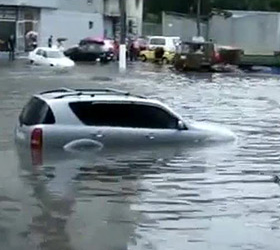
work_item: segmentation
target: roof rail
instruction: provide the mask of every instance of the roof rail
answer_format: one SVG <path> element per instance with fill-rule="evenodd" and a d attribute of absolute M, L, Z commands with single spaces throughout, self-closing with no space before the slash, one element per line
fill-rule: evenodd
<path fill-rule="evenodd" d="M 99 89 L 75 89 L 75 91 L 80 92 L 101 92 L 112 93 L 126 95 L 130 95 L 130 93 L 126 91 L 119 90 L 111 88 L 106 88 L 102 89 L 103 88 Z"/>
<path fill-rule="evenodd" d="M 92 95 L 92 96 L 100 94 L 106 95 L 107 94 L 112 94 L 130 96 L 130 95 L 133 96 L 140 98 L 146 98 L 145 96 L 135 95 L 131 95 L 129 92 L 115 89 L 111 88 L 90 89 L 74 89 L 68 88 L 62 87 L 64 88 L 60 88 L 52 90 L 41 92 L 40 95 L 56 93 L 59 95 L 55 96 L 54 95 L 54 99 L 60 99 L 69 96 L 79 96 L 84 94 L 87 95 Z"/>
<path fill-rule="evenodd" d="M 41 95 L 46 94 L 55 93 L 64 92 L 68 92 L 66 93 L 71 92 L 75 92 L 75 90 L 68 88 L 62 87 L 64 88 L 60 88 L 53 90 L 45 91 L 40 93 Z"/>

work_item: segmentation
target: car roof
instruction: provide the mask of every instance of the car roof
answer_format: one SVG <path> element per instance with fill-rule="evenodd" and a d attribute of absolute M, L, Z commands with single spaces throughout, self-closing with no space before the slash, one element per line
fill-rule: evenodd
<path fill-rule="evenodd" d="M 39 47 L 37 48 L 36 49 L 36 50 L 40 50 L 39 49 L 47 51 L 55 51 L 53 52 L 61 51 L 59 49 L 46 47 Z"/>
<path fill-rule="evenodd" d="M 150 105 L 162 108 L 176 116 L 180 119 L 182 119 L 180 115 L 176 113 L 171 109 L 160 101 L 153 99 L 146 98 L 145 96 L 133 95 L 128 92 L 120 90 L 110 88 L 98 89 L 77 89 L 61 88 L 53 90 L 46 91 L 34 96 L 41 99 L 45 101 L 48 105 L 53 106 L 60 103 L 65 103 L 67 104 L 73 102 L 88 102 L 119 103 L 130 103 L 128 104 L 134 103 L 139 104 Z"/>
<path fill-rule="evenodd" d="M 60 101 L 67 101 L 65 102 L 74 101 L 116 101 L 125 102 L 129 101 L 130 102 L 155 102 L 157 101 L 148 100 L 146 97 L 138 95 L 133 95 L 128 92 L 115 89 L 108 88 L 100 89 L 77 89 L 62 88 L 43 92 L 35 96 L 45 100 L 47 102 Z"/>

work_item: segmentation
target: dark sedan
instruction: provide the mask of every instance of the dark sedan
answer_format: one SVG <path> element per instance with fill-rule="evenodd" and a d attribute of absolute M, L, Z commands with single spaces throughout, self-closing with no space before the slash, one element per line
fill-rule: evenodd
<path fill-rule="evenodd" d="M 99 61 L 102 63 L 106 63 L 112 61 L 114 58 L 114 54 L 112 51 L 106 50 L 104 48 L 104 43 L 98 42 L 81 41 L 79 45 L 74 47 L 70 48 L 64 52 L 65 55 L 75 61 Z"/>

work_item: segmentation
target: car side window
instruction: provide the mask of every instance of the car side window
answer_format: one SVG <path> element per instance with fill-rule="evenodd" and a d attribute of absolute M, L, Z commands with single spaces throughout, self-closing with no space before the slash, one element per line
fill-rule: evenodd
<path fill-rule="evenodd" d="M 39 49 L 36 53 L 36 55 L 42 56 L 42 50 Z"/>
<path fill-rule="evenodd" d="M 148 105 L 134 104 L 94 104 L 91 102 L 78 102 L 76 103 L 70 103 L 69 105 L 71 109 L 81 122 L 89 126 L 99 126 L 122 127 L 140 128 L 159 129 L 178 129 L 178 119 L 170 114 L 166 111 L 158 107 Z"/>
<path fill-rule="evenodd" d="M 46 51 L 42 51 L 42 56 L 45 58 L 49 57 L 48 56 Z"/>
<path fill-rule="evenodd" d="M 50 107 L 42 100 L 38 98 L 34 97 L 27 103 L 27 104 L 20 115 L 19 120 L 21 125 L 32 126 L 32 125 L 43 124 L 54 124 L 55 122 L 55 118 L 53 113 Z"/>

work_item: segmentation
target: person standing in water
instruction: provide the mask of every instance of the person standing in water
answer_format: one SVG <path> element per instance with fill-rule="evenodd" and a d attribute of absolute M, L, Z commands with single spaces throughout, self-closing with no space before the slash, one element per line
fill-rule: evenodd
<path fill-rule="evenodd" d="M 51 35 L 48 40 L 48 47 L 51 48 L 52 48 L 53 40 L 53 36 Z"/>
<path fill-rule="evenodd" d="M 9 60 L 12 61 L 15 59 L 15 39 L 14 35 L 11 35 L 8 40 L 8 44 L 9 56 Z"/>

